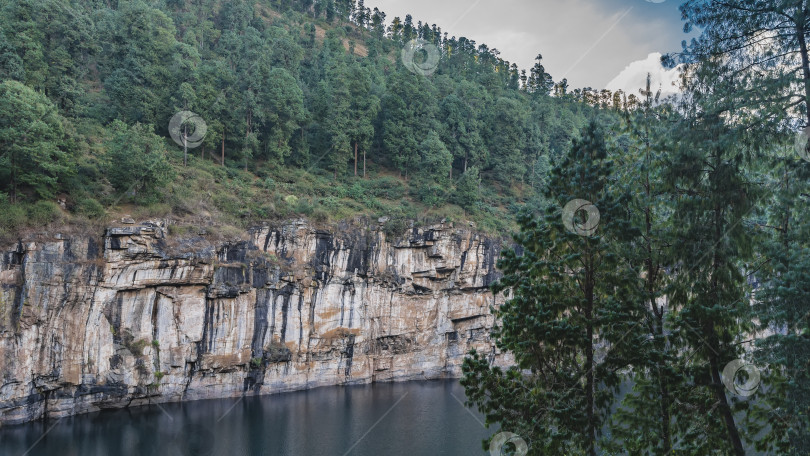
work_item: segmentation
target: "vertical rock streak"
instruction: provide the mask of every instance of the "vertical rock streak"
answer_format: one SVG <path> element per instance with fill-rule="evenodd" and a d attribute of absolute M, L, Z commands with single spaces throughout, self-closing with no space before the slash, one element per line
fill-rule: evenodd
<path fill-rule="evenodd" d="M 19 244 L 3 254 L 0 269 L 0 424 L 150 403 L 272 393 L 330 385 L 460 376 L 463 356 L 471 348 L 493 354 L 500 364 L 512 362 L 496 350 L 487 335 L 494 322 L 489 305 L 502 302 L 487 287 L 499 277 L 494 265 L 502 242 L 445 225 L 410 231 L 405 237 L 389 240 L 375 227 L 340 227 L 334 232 L 319 230 L 300 220 L 276 229 L 265 227 L 249 231 L 252 240 L 213 246 L 203 239 L 166 239 L 162 225 L 152 223 L 107 229 L 100 245 L 94 238 L 57 239 Z"/>

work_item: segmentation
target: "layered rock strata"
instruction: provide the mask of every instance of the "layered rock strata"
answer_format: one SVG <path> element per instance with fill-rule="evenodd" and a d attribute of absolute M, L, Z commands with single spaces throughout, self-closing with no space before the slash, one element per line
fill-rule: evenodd
<path fill-rule="evenodd" d="M 216 245 L 201 237 L 171 237 L 162 222 L 108 228 L 103 237 L 63 236 L 17 244 L 4 253 L 0 270 L 0 424 L 152 403 L 273 393 L 329 385 L 459 377 L 464 354 L 472 348 L 490 354 L 495 362 L 507 364 L 509 360 L 497 352 L 488 334 L 494 322 L 489 308 L 502 300 L 487 289 L 497 277 L 496 261 L 501 241 L 447 225 L 411 230 L 407 235 L 389 240 L 379 226 L 344 226 L 322 231 L 301 220 L 275 228 L 262 227 L 249 231 L 249 240 Z"/>

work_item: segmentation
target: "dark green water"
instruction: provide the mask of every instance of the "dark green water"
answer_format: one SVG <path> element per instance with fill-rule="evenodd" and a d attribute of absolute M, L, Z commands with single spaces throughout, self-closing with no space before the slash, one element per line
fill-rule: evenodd
<path fill-rule="evenodd" d="M 44 423 L 32 423 L 0 429 L 0 455 L 56 455 L 61 456 L 116 455 L 216 455 L 239 456 L 255 455 L 304 456 L 338 455 L 369 456 L 398 455 L 409 456 L 432 455 L 464 456 L 488 454 L 481 449 L 481 440 L 497 432 L 495 428 L 485 429 L 481 423 L 484 418 L 459 404 L 464 401 L 464 390 L 456 381 L 434 381 L 347 387 L 332 387 L 275 395 L 237 399 L 200 401 L 95 413 Z"/>

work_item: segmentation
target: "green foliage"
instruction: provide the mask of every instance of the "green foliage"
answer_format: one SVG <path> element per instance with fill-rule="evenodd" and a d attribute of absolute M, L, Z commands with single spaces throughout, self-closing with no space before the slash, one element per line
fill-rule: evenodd
<path fill-rule="evenodd" d="M 148 202 L 153 201 L 173 176 L 173 172 L 166 159 L 165 142 L 146 126 L 141 124 L 136 124 L 130 127 L 116 119 L 109 128 L 108 138 L 105 143 L 107 153 L 105 169 L 108 180 L 118 192 L 137 201 Z"/>
<path fill-rule="evenodd" d="M 28 222 L 28 206 L 21 204 L 12 204 L 7 201 L 0 202 L 0 212 L 3 216 L 0 219 L 0 237 L 5 241 L 10 241 L 14 234 L 26 226 Z"/>
<path fill-rule="evenodd" d="M 571 101 L 531 95 L 516 82 L 514 69 L 488 48 L 463 39 L 446 38 L 436 28 L 418 28 L 412 18 L 398 19 L 388 35 L 383 12 L 352 11 L 350 2 L 229 2 L 219 7 L 203 2 L 190 15 L 181 2 L 128 1 L 113 5 L 96 2 L 81 4 L 51 0 L 12 0 L 4 4 L 0 24 L 0 75 L 20 93 L 20 101 L 49 126 L 24 134 L 18 121 L 7 132 L 15 147 L 3 147 L 0 172 L 11 200 L 47 198 L 65 192 L 72 212 L 93 220 L 115 212 L 121 202 L 139 205 L 129 212 L 183 215 L 199 210 L 212 211 L 239 225 L 260 219 L 290 216 L 296 212 L 331 220 L 362 214 L 395 213 L 394 201 L 415 199 L 421 207 L 458 211 L 446 203 L 458 200 L 485 229 L 501 230 L 514 224 L 506 208 L 523 196 L 527 173 L 543 155 L 537 147 L 560 155 L 583 122 L 587 110 Z M 197 112 L 209 129 L 199 149 L 190 151 L 189 168 L 205 169 L 208 177 L 179 168 L 179 148 L 167 139 L 169 118 L 181 109 Z M 436 43 L 442 55 L 434 78 L 414 74 L 389 57 L 418 34 Z M 480 201 L 466 179 L 464 197 L 457 197 L 453 181 L 471 167 L 478 167 Z M 252 185 L 253 176 L 239 176 L 243 183 L 235 184 L 237 167 L 259 175 L 265 182 Z M 493 122 L 518 122 L 502 133 L 486 126 Z M 14 106 L 15 97 L 4 97 L 8 113 L 28 115 Z M 302 206 L 282 201 L 287 193 L 308 199 Z M 342 180 L 350 174 L 368 179 L 359 185 Z M 532 181 L 531 193 L 542 189 L 540 178 Z M 327 31 L 325 38 L 316 33 L 314 20 Z M 407 181 L 387 176 L 393 168 Z M 351 42 L 356 54 L 347 53 L 344 44 Z M 495 201 L 504 193 L 510 202 Z M 270 7 L 284 14 L 275 18 Z M 32 158 L 23 164 L 17 157 Z M 77 124 L 75 129 L 61 115 Z"/>
<path fill-rule="evenodd" d="M 85 198 L 80 200 L 77 204 L 76 211 L 81 214 L 91 219 L 98 219 L 103 218 L 106 214 L 104 207 L 96 200 L 92 198 Z"/>
<path fill-rule="evenodd" d="M 134 356 L 138 357 L 143 356 L 143 352 L 146 347 L 149 346 L 149 341 L 145 339 L 140 339 L 136 341 L 131 341 L 131 335 L 129 340 L 124 340 L 124 344 L 130 351 Z"/>
<path fill-rule="evenodd" d="M 452 199 L 454 203 L 470 211 L 474 210 L 481 198 L 480 186 L 481 182 L 478 169 L 477 167 L 471 167 L 460 177 L 456 185 L 455 193 L 453 195 Z"/>
<path fill-rule="evenodd" d="M 0 13 L 0 71 L 1 79 L 13 79 L 21 82 L 41 93 L 45 93 L 56 106 L 68 113 L 72 113 L 83 91 L 81 81 L 87 74 L 91 56 L 98 51 L 94 25 L 88 13 L 79 6 L 57 0 L 14 0 L 3 3 Z"/>
<path fill-rule="evenodd" d="M 810 7 L 804 2 L 686 1 L 681 8 L 689 29 L 697 25 L 703 35 L 684 46 L 685 96 L 660 107 L 648 84 L 643 98 L 568 88 L 565 79 L 555 84 L 538 55 L 533 68 L 523 72 L 485 44 L 448 36 L 410 16 L 386 23 L 383 15 L 342 0 L 196 2 L 192 12 L 183 1 L 66 2 L 57 0 L 7 0 L 0 7 L 0 237 L 9 243 L 24 231 L 78 216 L 96 220 L 117 212 L 119 203 L 135 203 L 127 211 L 138 217 L 211 216 L 229 234 L 263 219 L 305 216 L 320 223 L 358 216 L 389 217 L 381 229 L 389 239 L 430 220 L 472 218 L 481 230 L 504 234 L 520 220 L 517 248 L 502 255 L 503 278 L 494 288 L 511 298 L 496 311 L 502 324 L 493 332 L 500 349 L 514 354 L 518 367 L 497 369 L 484 354 L 472 354 L 463 364 L 468 395 L 489 420 L 529 441 L 531 454 L 743 454 L 743 443 L 765 453 L 806 454 L 810 451 L 810 316 L 810 215 L 806 211 L 810 170 L 792 146 L 795 130 L 810 123 L 810 58 L 807 53 Z M 719 375 L 727 360 L 752 355 L 766 369 L 768 392 L 745 402 L 725 392 Z M 179 110 L 194 110 L 207 122 L 208 136 L 182 167 L 182 151 L 167 139 L 169 118 Z M 603 222 L 590 238 L 573 234 L 561 222 L 560 208 L 574 198 L 586 198 L 598 207 Z M 435 73 L 428 78 L 408 71 L 398 57 L 404 44 L 417 37 L 436 44 L 441 56 Z M 276 342 L 250 364 L 290 361 L 291 351 Z M 124 333 L 120 341 L 139 358 L 149 343 Z M 752 354 L 743 348 L 754 329 L 769 336 L 756 341 Z M 633 385 L 617 404 L 616 385 Z M 52 202 L 64 195 L 73 216 Z M 171 234 L 184 235 L 194 231 L 172 225 Z M 581 211 L 573 215 L 575 223 L 585 222 Z M 761 285 L 752 296 L 748 281 Z"/>
<path fill-rule="evenodd" d="M 420 163 L 420 143 L 427 139 L 428 134 L 435 129 L 436 125 L 435 121 L 436 99 L 432 92 L 433 87 L 422 78 L 409 72 L 394 73 L 388 80 L 387 94 L 383 100 L 383 123 L 382 136 L 383 148 L 397 168 L 406 175 Z"/>
<path fill-rule="evenodd" d="M 0 183 L 0 189 L 10 192 L 12 202 L 16 200 L 25 187 L 32 190 L 39 198 L 51 198 L 72 172 L 73 157 L 67 152 L 64 121 L 58 113 L 56 108 L 47 97 L 16 81 L 9 81 L 0 82 Z"/>
<path fill-rule="evenodd" d="M 57 204 L 49 201 L 38 201 L 31 206 L 29 212 L 29 221 L 35 226 L 44 226 L 59 219 L 61 211 Z"/>
<path fill-rule="evenodd" d="M 502 97 L 497 100 L 493 109 L 488 113 L 487 126 L 489 130 L 487 137 L 487 145 L 492 157 L 492 171 L 494 178 L 503 183 L 511 183 L 522 180 L 526 172 L 526 164 L 523 156 L 527 143 L 528 132 L 526 127 L 527 121 L 525 108 L 519 101 Z"/>
<path fill-rule="evenodd" d="M 428 206 L 440 206 L 446 201 L 451 189 L 449 176 L 452 164 L 452 155 L 441 140 L 436 132 L 431 131 L 419 147 L 420 162 L 418 171 L 415 178 L 416 194 L 418 198 Z"/>
<path fill-rule="evenodd" d="M 118 9 L 101 9 L 97 25 L 99 42 L 104 43 L 99 68 L 105 91 L 111 102 L 109 116 L 128 123 L 140 122 L 155 125 L 168 125 L 167 119 L 173 114 L 172 107 L 166 104 L 175 88 L 179 86 L 182 67 L 175 64 L 177 60 L 184 60 L 187 56 L 184 48 L 175 38 L 176 30 L 172 20 L 165 12 L 141 0 L 122 2 Z"/>
<path fill-rule="evenodd" d="M 265 108 L 267 112 L 265 120 L 269 128 L 268 152 L 268 158 L 276 160 L 280 163 L 284 163 L 285 158 L 291 155 L 290 140 L 294 132 L 301 128 L 308 115 L 304 107 L 303 93 L 294 77 L 286 70 L 282 68 L 274 68 L 270 71 L 266 97 Z"/>
<path fill-rule="evenodd" d="M 810 361 L 810 342 L 806 336 L 810 311 L 806 294 L 810 278 L 807 273 L 808 233 L 807 217 L 808 147 L 795 141 L 796 130 L 810 125 L 810 59 L 806 43 L 810 26 L 810 6 L 800 1 L 760 2 L 752 10 L 750 2 L 734 0 L 726 2 L 687 1 L 682 7 L 687 30 L 697 25 L 702 31 L 701 39 L 684 44 L 682 60 L 690 62 L 690 90 L 706 100 L 700 108 L 715 116 L 734 119 L 732 126 L 749 157 L 744 175 L 767 190 L 760 205 L 754 209 L 754 222 L 760 231 L 746 239 L 754 250 L 754 261 L 746 268 L 762 286 L 756 292 L 754 306 L 760 330 L 769 336 L 756 341 L 756 360 L 769 367 L 769 392 L 761 399 L 771 407 L 766 411 L 752 410 L 746 424 L 763 432 L 757 443 L 757 450 L 797 455 L 810 453 L 810 382 L 807 374 Z M 768 36 L 767 46 L 761 46 L 755 36 Z M 667 62 L 674 65 L 676 56 L 668 56 Z"/>
<path fill-rule="evenodd" d="M 637 313 L 630 290 L 638 275 L 622 258 L 616 247 L 631 239 L 634 233 L 622 208 L 626 195 L 610 184 L 613 162 L 609 159 L 603 131 L 592 123 L 582 141 L 575 143 L 565 161 L 555 168 L 548 197 L 559 204 L 547 208 L 539 220 L 528 214 L 519 217 L 521 232 L 514 238 L 521 251 L 506 250 L 498 264 L 505 276 L 492 288 L 496 293 L 504 292 L 512 298 L 495 311 L 501 322 L 493 334 L 500 349 L 514 354 L 517 365 L 506 370 L 490 366 L 486 357 L 474 352 L 463 362 L 464 384 L 470 402 L 484 412 L 489 422 L 494 422 L 532 442 L 530 454 L 595 454 L 596 437 L 604 425 L 616 388 L 621 381 L 616 372 L 629 364 L 627 359 L 613 354 L 621 351 L 603 352 L 606 346 L 622 347 Z M 599 209 L 602 222 L 591 236 L 578 235 L 564 225 L 565 214 L 558 209 L 574 198 L 587 199 Z M 577 221 L 579 214 L 569 214 Z"/>

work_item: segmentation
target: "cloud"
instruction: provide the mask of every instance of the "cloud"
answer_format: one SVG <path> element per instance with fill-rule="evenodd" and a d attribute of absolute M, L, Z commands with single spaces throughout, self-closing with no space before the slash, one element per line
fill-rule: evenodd
<path fill-rule="evenodd" d="M 501 57 L 525 69 L 531 68 L 537 55 L 542 53 L 545 69 L 558 81 L 565 77 L 572 89 L 586 87 L 601 88 L 629 62 L 641 58 L 654 51 L 666 52 L 679 49 L 683 33 L 676 1 L 672 0 L 658 4 L 642 0 L 457 0 L 366 0 L 365 5 L 372 8 L 376 6 L 387 13 L 388 23 L 396 16 L 403 18 L 406 13 L 412 13 L 414 21 L 423 20 L 435 23 L 451 36 L 464 36 L 501 51 Z"/>
<path fill-rule="evenodd" d="M 612 91 L 621 90 L 628 94 L 639 94 L 639 90 L 645 88 L 647 75 L 650 74 L 652 83 L 651 87 L 654 92 L 660 89 L 662 97 L 679 93 L 679 78 L 680 68 L 678 67 L 668 70 L 659 62 L 663 54 L 656 52 L 649 54 L 646 59 L 635 61 L 631 63 L 612 80 L 607 84 L 606 88 Z"/>

